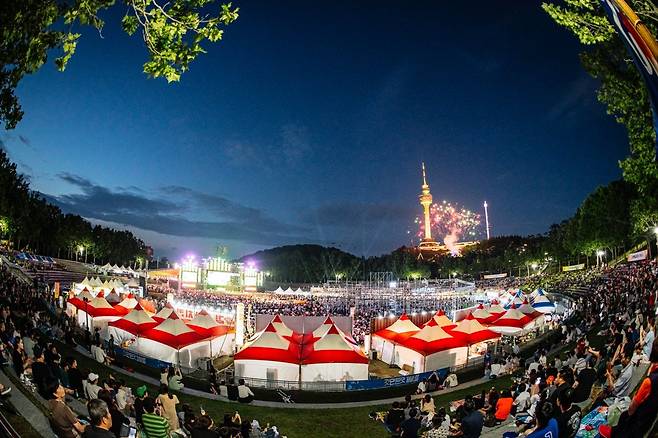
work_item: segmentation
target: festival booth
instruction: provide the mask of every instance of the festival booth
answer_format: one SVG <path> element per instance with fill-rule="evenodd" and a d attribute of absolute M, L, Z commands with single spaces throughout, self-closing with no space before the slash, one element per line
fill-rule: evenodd
<path fill-rule="evenodd" d="M 463 341 L 468 347 L 468 356 L 474 354 L 480 356 L 485 352 L 484 343 L 490 341 L 497 340 L 501 335 L 485 327 L 471 315 L 469 315 L 460 322 L 451 332 L 452 335 L 463 340 Z"/>
<path fill-rule="evenodd" d="M 499 301 L 497 300 L 492 300 L 490 304 L 486 309 L 492 316 L 493 317 L 494 315 L 496 319 L 492 318 L 494 321 L 504 314 L 507 310 L 501 306 Z"/>
<path fill-rule="evenodd" d="M 143 332 L 141 337 L 136 340 L 131 349 L 142 355 L 190 369 L 196 368 L 199 364 L 199 359 L 211 357 L 210 342 L 184 323 L 174 311 L 167 318 L 156 326 Z"/>
<path fill-rule="evenodd" d="M 532 301 L 532 307 L 538 311 L 544 313 L 551 313 L 555 312 L 555 304 L 549 300 L 541 289 L 538 289 L 536 294 Z"/>
<path fill-rule="evenodd" d="M 407 339 L 420 330 L 410 319 L 405 312 L 393 324 L 383 329 L 376 332 L 372 335 L 371 348 L 378 353 L 379 358 L 384 362 L 390 364 L 394 363 L 395 356 L 394 352 L 397 345 Z"/>
<path fill-rule="evenodd" d="M 113 335 L 115 342 L 119 345 L 126 347 L 131 347 L 125 343 L 130 343 L 146 331 L 158 325 L 140 305 L 136 304 L 134 308 L 121 318 L 108 323 L 108 340 L 110 335 Z"/>
<path fill-rule="evenodd" d="M 464 339 L 453 336 L 437 324 L 434 319 L 430 319 L 421 330 L 401 342 L 395 346 L 393 363 L 403 368 L 406 364 L 412 368 L 412 373 L 418 373 L 452 367 L 466 362 L 468 350 Z"/>
<path fill-rule="evenodd" d="M 92 331 L 96 328 L 100 328 L 102 338 L 106 338 L 108 323 L 117 320 L 121 316 L 113 306 L 109 304 L 102 294 L 98 294 L 100 295 L 90 300 L 86 303 L 83 302 L 81 307 L 78 308 L 77 315 L 77 319 L 78 325 L 85 327 L 89 327 Z"/>
<path fill-rule="evenodd" d="M 126 315 L 127 314 L 138 305 L 138 301 L 136 300 L 132 294 L 127 294 L 125 298 L 114 307 L 120 314 Z"/>
<path fill-rule="evenodd" d="M 532 328 L 533 324 L 533 318 L 523 313 L 513 304 L 504 314 L 490 325 L 489 328 L 497 333 L 513 336 L 524 334 L 526 330 Z"/>
<path fill-rule="evenodd" d="M 298 344 L 287 339 L 280 335 L 271 322 L 262 332 L 257 333 L 253 339 L 248 341 L 234 356 L 235 376 L 271 380 L 299 381 L 300 377 L 300 370 L 301 352 Z"/>
<path fill-rule="evenodd" d="M 481 302 L 472 313 L 473 317 L 479 322 L 483 324 L 487 324 L 491 323 L 497 319 L 498 319 L 499 315 L 494 314 L 490 313 L 487 309 L 486 310 Z"/>
<path fill-rule="evenodd" d="M 168 318 L 171 314 L 175 312 L 175 311 L 171 303 L 167 302 L 163 308 L 154 315 L 153 314 L 153 319 L 157 321 L 157 322 L 161 322 Z"/>
<path fill-rule="evenodd" d="M 210 357 L 215 357 L 224 354 L 230 354 L 233 350 L 232 346 L 235 341 L 235 331 L 226 325 L 221 325 L 211 316 L 205 310 L 201 310 L 196 316 L 186 324 L 203 338 L 209 339 Z"/>
<path fill-rule="evenodd" d="M 119 295 L 116 291 L 114 287 L 112 287 L 110 292 L 107 296 L 106 299 L 109 303 L 113 305 L 117 304 L 122 301 L 120 296 Z"/>
<path fill-rule="evenodd" d="M 335 381 L 358 380 L 367 380 L 369 376 L 369 360 L 361 350 L 346 339 L 336 326 L 332 323 L 322 337 L 303 348 L 301 364 L 301 381 Z"/>
<path fill-rule="evenodd" d="M 433 320 L 439 328 L 440 327 L 445 330 L 448 331 L 454 328 L 458 324 L 456 324 L 446 316 L 445 312 L 441 309 L 436 312 L 436 313 L 429 321 L 425 323 L 425 325 L 429 324 Z"/>

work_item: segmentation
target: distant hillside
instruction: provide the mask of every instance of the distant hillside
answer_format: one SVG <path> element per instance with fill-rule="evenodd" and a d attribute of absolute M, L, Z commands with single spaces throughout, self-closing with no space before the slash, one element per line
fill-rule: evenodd
<path fill-rule="evenodd" d="M 272 281 L 281 282 L 299 282 L 318 283 L 330 279 L 335 279 L 337 274 L 348 278 L 361 277 L 362 259 L 333 247 L 325 247 L 318 245 L 306 244 L 304 245 L 293 245 L 283 246 L 257 252 L 240 258 L 240 262 L 254 261 L 261 270 L 270 272 Z"/>

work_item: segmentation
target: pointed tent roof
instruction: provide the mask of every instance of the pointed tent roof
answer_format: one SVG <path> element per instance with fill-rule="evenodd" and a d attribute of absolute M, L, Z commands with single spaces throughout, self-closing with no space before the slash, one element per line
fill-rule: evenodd
<path fill-rule="evenodd" d="M 274 293 L 279 294 L 285 291 L 279 286 L 274 292 Z"/>
<path fill-rule="evenodd" d="M 150 317 L 146 311 L 137 303 L 136 306 L 127 314 L 123 317 L 115 321 L 110 322 L 109 325 L 122 329 L 134 335 L 138 335 L 158 325 L 158 323 Z"/>
<path fill-rule="evenodd" d="M 204 337 L 210 337 L 221 336 L 227 333 L 229 330 L 228 326 L 221 325 L 203 309 L 198 313 L 197 313 L 193 319 L 188 322 L 188 326 Z"/>
<path fill-rule="evenodd" d="M 540 293 L 535 299 L 532 305 L 532 307 L 543 313 L 549 313 L 554 311 L 555 307 L 554 303 L 549 300 L 543 293 Z"/>
<path fill-rule="evenodd" d="M 293 289 L 290 287 L 289 287 L 284 291 L 287 293 L 294 293 Z"/>
<path fill-rule="evenodd" d="M 421 330 L 400 343 L 404 346 L 425 355 L 429 355 L 443 350 L 465 346 L 467 346 L 463 339 L 457 338 L 448 333 L 442 328 L 432 319 L 425 324 Z"/>
<path fill-rule="evenodd" d="M 368 358 L 342 335 L 336 326 L 332 323 L 324 336 L 318 340 L 304 348 L 302 364 L 333 363 L 348 363 L 369 364 Z"/>
<path fill-rule="evenodd" d="M 152 314 L 156 314 L 156 311 L 154 303 L 150 300 L 145 298 L 140 298 L 142 299 L 138 299 L 138 301 L 141 307 L 146 311 Z"/>
<path fill-rule="evenodd" d="M 499 316 L 505 313 L 506 310 L 501 306 L 498 300 L 492 300 L 491 303 L 487 309 L 490 314 Z"/>
<path fill-rule="evenodd" d="M 168 318 L 173 312 L 174 314 L 174 309 L 171 303 L 167 302 L 163 308 L 153 316 L 153 319 L 159 322 L 161 322 Z"/>
<path fill-rule="evenodd" d="M 485 309 L 481 302 L 472 313 L 471 313 L 475 319 L 482 323 L 489 323 L 498 318 L 498 315 L 492 315 L 489 311 Z"/>
<path fill-rule="evenodd" d="M 102 269 L 108 270 L 106 269 L 111 269 L 112 266 L 108 263 L 106 263 L 106 264 L 102 266 Z"/>
<path fill-rule="evenodd" d="M 486 328 L 471 315 L 469 314 L 466 318 L 459 323 L 451 332 L 454 336 L 463 338 L 468 344 L 473 344 L 487 340 L 498 338 L 500 335 Z"/>
<path fill-rule="evenodd" d="M 518 309 L 524 314 L 528 316 L 533 319 L 541 315 L 541 312 L 539 312 L 530 305 L 527 299 L 523 301 L 523 303 Z"/>
<path fill-rule="evenodd" d="M 256 360 L 291 363 L 296 364 L 300 364 L 301 358 L 299 345 L 279 335 L 271 322 L 254 340 L 245 344 L 242 349 L 234 355 L 234 360 Z"/>
<path fill-rule="evenodd" d="M 453 328 L 457 325 L 447 317 L 443 309 L 439 309 L 433 317 L 429 321 L 424 324 L 427 325 L 430 321 L 434 321 L 437 325 L 445 330 L 449 330 Z"/>
<path fill-rule="evenodd" d="M 397 342 L 401 342 L 420 330 L 409 318 L 406 313 L 403 313 L 393 324 L 381 330 L 377 331 L 374 335 Z"/>
<path fill-rule="evenodd" d="M 125 313 L 126 314 L 132 309 L 137 307 L 138 303 L 138 301 L 134 298 L 132 294 L 127 294 L 125 298 L 118 304 L 114 307 L 121 313 Z M 140 305 L 140 309 L 142 308 Z"/>
<path fill-rule="evenodd" d="M 166 319 L 156 326 L 144 332 L 143 337 L 166 345 L 173 348 L 178 349 L 182 348 L 188 345 L 196 343 L 204 339 L 204 338 L 191 328 L 186 325 L 178 316 L 174 310 Z"/>
<path fill-rule="evenodd" d="M 299 286 L 295 291 L 295 293 L 300 294 L 302 294 L 304 292 Z"/>
<path fill-rule="evenodd" d="M 130 287 L 135 288 L 139 287 L 139 283 L 133 278 L 132 277 L 126 285 L 127 287 L 132 288 Z"/>
<path fill-rule="evenodd" d="M 86 311 L 89 315 L 93 317 L 108 316 L 119 316 L 119 313 L 104 297 L 100 296 L 93 299 L 89 302 L 87 306 Z"/>
<path fill-rule="evenodd" d="M 114 288 L 112 288 L 110 292 L 107 296 L 106 298 L 108 302 L 113 303 L 115 304 L 120 302 L 121 300 L 120 296 L 118 294 Z"/>
<path fill-rule="evenodd" d="M 501 317 L 492 323 L 491 328 L 494 331 L 502 333 L 511 334 L 517 333 L 523 330 L 528 324 L 532 322 L 532 318 L 518 310 L 514 304 Z"/>

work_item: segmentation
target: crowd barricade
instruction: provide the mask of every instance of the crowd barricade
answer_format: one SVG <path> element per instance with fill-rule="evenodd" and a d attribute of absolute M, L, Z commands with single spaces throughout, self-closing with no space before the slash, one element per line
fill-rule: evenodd
<path fill-rule="evenodd" d="M 239 380 L 243 379 L 246 385 L 250 387 L 274 390 L 295 391 L 333 392 L 342 392 L 346 390 L 346 381 L 326 381 L 306 382 L 262 379 L 236 376 L 234 379 L 234 384 L 238 384 Z"/>

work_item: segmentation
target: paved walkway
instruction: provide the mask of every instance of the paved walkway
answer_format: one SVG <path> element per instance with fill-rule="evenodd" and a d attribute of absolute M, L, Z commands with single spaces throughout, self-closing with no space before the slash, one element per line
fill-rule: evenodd
<path fill-rule="evenodd" d="M 0 374 L 0 382 L 6 387 L 12 387 L 10 401 L 16 409 L 42 437 L 55 437 L 55 435 L 52 431 L 48 420 L 41 410 L 36 407 L 22 392 L 20 389 L 15 386 L 5 373 L 3 370 Z"/>
<path fill-rule="evenodd" d="M 384 399 L 354 402 L 332 403 L 287 403 L 271 401 L 255 400 L 249 404 L 253 406 L 296 409 L 338 409 L 373 406 L 384 405 L 389 405 L 396 401 L 404 401 L 404 397 L 396 397 Z M 113 365 L 106 366 L 116 372 L 141 380 L 154 386 L 159 386 L 161 382 L 157 379 L 137 372 L 131 372 Z M 238 402 L 221 396 L 202 391 L 189 388 L 183 388 L 181 392 L 187 394 L 212 400 L 217 400 L 238 405 Z M 439 396 L 478 385 L 489 381 L 494 382 L 486 378 L 480 378 L 459 385 L 453 388 L 429 393 L 433 396 Z M 83 347 L 78 345 L 76 349 L 78 353 L 90 358 L 92 358 L 91 354 Z M 420 399 L 424 394 L 422 395 L 413 395 L 413 399 Z"/>

